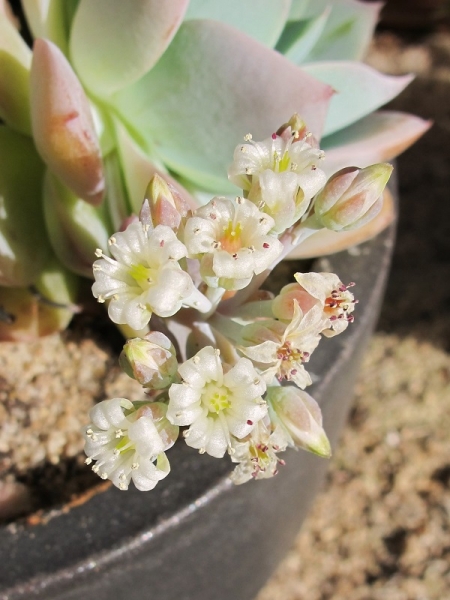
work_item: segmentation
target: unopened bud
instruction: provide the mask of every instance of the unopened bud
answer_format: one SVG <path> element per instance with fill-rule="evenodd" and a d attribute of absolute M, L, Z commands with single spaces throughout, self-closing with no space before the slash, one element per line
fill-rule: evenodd
<path fill-rule="evenodd" d="M 323 226 L 334 231 L 345 231 L 358 228 L 372 219 L 380 212 L 383 200 L 382 195 L 393 169 L 392 165 L 385 163 L 378 163 L 362 169 L 355 167 L 344 168 L 336 173 L 329 179 L 321 192 L 316 196 L 314 206 L 316 217 Z"/>
<path fill-rule="evenodd" d="M 319 405 L 310 395 L 294 386 L 268 387 L 266 397 L 268 402 L 271 419 L 274 424 L 281 426 L 289 441 L 290 445 L 305 449 L 318 455 L 327 458 L 331 456 L 331 449 L 330 444 L 322 425 L 322 415 Z"/>
<path fill-rule="evenodd" d="M 175 349 L 173 345 L 167 337 L 163 333 L 154 331 L 148 334 L 143 338 L 134 338 L 127 341 L 120 356 L 119 362 L 123 370 L 131 377 L 136 380 L 144 387 L 154 389 L 163 389 L 169 386 L 172 382 L 176 374 L 178 366 Z"/>
<path fill-rule="evenodd" d="M 147 187 L 145 195 L 144 206 L 148 201 L 152 221 L 155 226 L 159 224 L 169 226 L 176 231 L 180 225 L 182 218 L 187 216 L 190 207 L 173 186 L 172 186 L 156 173 L 150 181 Z"/>

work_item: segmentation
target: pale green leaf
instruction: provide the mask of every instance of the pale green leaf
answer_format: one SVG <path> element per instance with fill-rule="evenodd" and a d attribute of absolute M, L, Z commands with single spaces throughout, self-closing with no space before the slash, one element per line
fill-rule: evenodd
<path fill-rule="evenodd" d="M 31 51 L 21 37 L 17 30 L 5 14 L 0 14 L 0 117 L 11 127 L 22 133 L 31 134 L 31 127 L 29 101 L 29 73 L 31 62 Z"/>
<path fill-rule="evenodd" d="M 377 22 L 382 5 L 382 2 L 363 2 L 352 0 L 335 0 L 329 4 L 332 10 L 322 33 L 314 47 L 307 58 L 308 62 L 316 61 L 341 60 L 360 60 L 365 56 Z"/>
<path fill-rule="evenodd" d="M 316 17 L 306 20 L 289 22 L 286 26 L 276 48 L 279 52 L 283 54 L 293 62 L 299 64 L 304 61 L 316 43 L 323 31 L 330 13 L 330 9 L 328 7 L 323 13 Z"/>
<path fill-rule="evenodd" d="M 51 243 L 55 253 L 63 264 L 69 269 L 81 275 L 92 278 L 92 265 L 95 260 L 95 250 L 99 248 L 106 252 L 108 247 L 108 239 L 112 232 L 107 213 L 105 203 L 99 208 L 94 207 L 76 196 L 55 176 L 48 171 L 45 176 L 44 189 L 44 213 Z"/>
<path fill-rule="evenodd" d="M 332 135 L 322 139 L 321 147 L 325 150 L 325 159 L 321 167 L 330 175 L 342 168 L 352 165 L 360 167 L 365 167 L 378 162 L 390 161 L 416 141 L 431 126 L 430 122 L 409 114 L 392 111 L 381 111 L 372 114 L 352 125 Z"/>
<path fill-rule="evenodd" d="M 189 0 L 172 0 L 168 1 L 154 0 L 81 0 L 73 22 L 70 43 L 70 49 L 72 61 L 82 81 L 95 95 L 106 96 L 134 82 L 146 73 L 158 60 L 172 40 L 183 18 Z"/>
<path fill-rule="evenodd" d="M 66 25 L 64 4 L 63 0 L 22 0 L 22 4 L 27 21 L 34 38 L 45 38 L 51 41 L 58 46 L 63 53 L 67 56 L 68 48 L 68 29 Z"/>
<path fill-rule="evenodd" d="M 30 139 L 9 129 L 0 125 L 0 163 L 2 167 L 0 171 L 0 286 L 26 286 L 34 281 L 50 255 L 50 249 L 47 239 L 42 211 L 41 200 L 43 165 Z"/>
<path fill-rule="evenodd" d="M 149 156 L 139 147 L 137 143 L 123 125 L 117 121 L 116 124 L 116 141 L 126 187 L 131 208 L 131 212 L 138 214 L 140 212 L 148 184 L 153 175 L 157 174 L 161 176 L 173 186 L 189 205 L 195 207 L 196 204 L 190 195 L 184 187 L 168 174 L 164 166 Z"/>
<path fill-rule="evenodd" d="M 308 75 L 285 58 L 225 24 L 213 21 L 191 21 L 183 24 L 174 40 L 155 68 L 137 83 L 116 95 L 114 101 L 123 118 L 146 139 L 150 155 L 158 154 L 168 167 L 200 187 L 219 193 L 235 193 L 235 188 L 227 182 L 226 171 L 232 159 L 234 149 L 246 133 L 252 132 L 254 139 L 264 139 L 290 118 L 293 113 L 298 112 L 315 135 L 320 136 L 332 90 Z"/>
<path fill-rule="evenodd" d="M 226 23 L 245 33 L 254 39 L 270 47 L 274 47 L 283 29 L 289 14 L 291 0 L 191 0 L 184 20 L 198 19 L 212 19 Z"/>
<path fill-rule="evenodd" d="M 342 61 L 314 63 L 302 66 L 305 71 L 314 77 L 332 86 L 337 93 L 332 97 L 325 125 L 324 135 L 329 135 L 357 121 L 388 102 L 400 93 L 411 81 L 413 77 L 409 75 L 398 77 L 385 75 L 362 63 Z"/>

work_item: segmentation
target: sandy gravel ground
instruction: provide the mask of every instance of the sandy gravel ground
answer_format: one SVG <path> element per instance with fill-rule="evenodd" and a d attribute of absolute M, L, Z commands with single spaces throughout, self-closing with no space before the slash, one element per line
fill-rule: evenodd
<path fill-rule="evenodd" d="M 393 108 L 409 111 L 434 120 L 434 126 L 420 142 L 401 157 L 398 163 L 401 198 L 401 216 L 399 237 L 385 303 L 379 327 L 370 347 L 358 382 L 355 405 L 339 449 L 333 459 L 327 484 L 289 554 L 256 600 L 450 600 L 450 195 L 450 35 L 436 34 L 415 43 L 401 42 L 391 34 L 381 34 L 374 45 L 368 61 L 381 70 L 395 74 L 415 71 L 419 77 L 393 104 Z"/>

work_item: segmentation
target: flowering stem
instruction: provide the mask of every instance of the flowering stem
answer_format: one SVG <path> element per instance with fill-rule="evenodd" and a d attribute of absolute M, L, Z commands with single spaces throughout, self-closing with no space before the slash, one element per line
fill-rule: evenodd
<path fill-rule="evenodd" d="M 242 326 L 237 323 L 230 318 L 220 314 L 216 312 L 209 320 L 209 324 L 227 338 L 235 342 L 239 342 L 241 334 Z"/>

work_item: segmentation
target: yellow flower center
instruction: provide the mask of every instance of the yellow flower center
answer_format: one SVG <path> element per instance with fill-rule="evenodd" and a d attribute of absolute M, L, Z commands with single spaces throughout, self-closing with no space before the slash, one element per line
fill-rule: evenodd
<path fill-rule="evenodd" d="M 205 385 L 202 397 L 202 401 L 205 405 L 210 413 L 214 413 L 219 414 L 220 412 L 229 408 L 231 406 L 229 389 L 224 386 L 219 386 L 213 383 L 209 383 Z"/>
<path fill-rule="evenodd" d="M 129 268 L 129 273 L 141 288 L 143 290 L 147 290 L 156 280 L 156 270 L 145 266 L 141 264 L 133 265 Z"/>
<path fill-rule="evenodd" d="M 223 234 L 219 241 L 222 248 L 228 252 L 233 253 L 237 252 L 242 246 L 241 233 L 242 235 L 242 227 L 240 221 L 236 225 L 230 220 L 227 226 L 223 227 Z"/>

